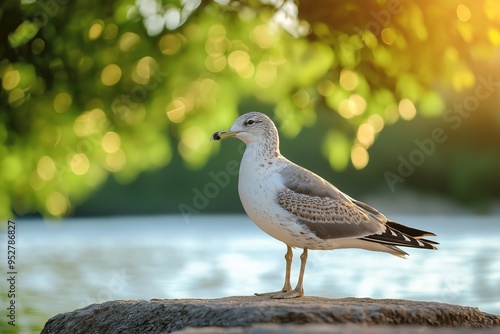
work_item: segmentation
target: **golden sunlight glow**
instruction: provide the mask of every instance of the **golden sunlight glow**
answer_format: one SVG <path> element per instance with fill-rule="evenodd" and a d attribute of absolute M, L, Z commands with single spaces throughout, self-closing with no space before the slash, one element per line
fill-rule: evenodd
<path fill-rule="evenodd" d="M 356 73 L 350 70 L 344 69 L 340 72 L 340 77 L 339 81 L 342 88 L 348 91 L 354 90 L 357 86 L 359 81 L 358 82 L 358 77 Z"/>
<path fill-rule="evenodd" d="M 115 85 L 120 79 L 122 74 L 121 70 L 119 66 L 115 64 L 109 64 L 102 70 L 101 75 L 101 80 L 104 85 L 109 86 Z"/>
<path fill-rule="evenodd" d="M 70 162 L 70 167 L 74 174 L 81 176 L 88 172 L 90 166 L 90 162 L 87 156 L 83 153 L 78 153 L 73 155 Z"/>
<path fill-rule="evenodd" d="M 354 145 L 354 146 L 351 151 L 351 160 L 354 167 L 359 170 L 364 168 L 368 163 L 369 159 L 369 156 L 367 150 L 363 147 L 359 145 Z"/>
<path fill-rule="evenodd" d="M 411 120 L 415 117 L 417 112 L 415 107 L 413 103 L 409 99 L 405 98 L 400 101 L 399 106 L 399 113 L 402 119 L 407 120 L 407 121 Z"/>
<path fill-rule="evenodd" d="M 60 193 L 61 192 L 53 191 L 48 197 L 46 201 L 46 205 L 48 212 L 54 216 L 60 216 L 64 214 L 68 209 L 68 202 L 67 197 Z"/>
<path fill-rule="evenodd" d="M 52 179 L 55 175 L 56 170 L 56 166 L 53 160 L 53 159 L 48 156 L 44 156 L 39 159 L 39 160 L 37 164 L 37 173 L 40 179 L 46 181 L 48 181 Z"/>
<path fill-rule="evenodd" d="M 121 139 L 119 134 L 115 132 L 111 131 L 105 133 L 101 141 L 101 146 L 106 153 L 113 153 L 120 149 L 121 143 Z"/>

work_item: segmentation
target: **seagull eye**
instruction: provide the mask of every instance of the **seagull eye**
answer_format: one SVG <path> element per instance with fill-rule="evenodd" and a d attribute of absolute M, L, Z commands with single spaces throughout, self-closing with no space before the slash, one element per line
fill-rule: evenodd
<path fill-rule="evenodd" d="M 249 120 L 245 123 L 247 126 L 250 126 L 254 124 L 255 123 L 254 120 L 251 119 Z"/>

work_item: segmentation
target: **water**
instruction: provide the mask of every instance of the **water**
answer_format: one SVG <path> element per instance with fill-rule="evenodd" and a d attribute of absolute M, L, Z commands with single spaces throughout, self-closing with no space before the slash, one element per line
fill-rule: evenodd
<path fill-rule="evenodd" d="M 18 264 L 18 323 L 27 332 L 34 328 L 39 330 L 46 320 L 57 313 L 70 311 L 93 303 L 121 299 L 182 298 L 214 298 L 232 295 L 251 295 L 256 292 L 276 291 L 283 285 L 285 245 L 262 232 L 245 216 L 193 216 L 188 222 L 180 216 L 170 216 L 70 219 L 60 222 L 45 222 L 41 220 L 17 220 Z M 405 260 L 386 254 L 357 250 L 310 251 L 305 275 L 305 294 L 337 298 L 343 297 L 399 298 L 453 303 L 477 307 L 483 311 L 500 314 L 500 216 L 443 217 L 398 216 L 393 218 L 408 225 L 433 231 L 440 236 L 435 239 L 441 243 L 438 251 L 406 249 L 411 256 Z M 292 275 L 292 286 L 296 283 L 300 250 L 296 250 Z M 4 248 L 5 232 L 0 237 Z"/>

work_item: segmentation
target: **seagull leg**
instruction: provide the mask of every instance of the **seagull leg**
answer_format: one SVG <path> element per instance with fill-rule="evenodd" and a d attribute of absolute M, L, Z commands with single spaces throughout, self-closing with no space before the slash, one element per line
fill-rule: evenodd
<path fill-rule="evenodd" d="M 303 284 L 303 278 L 307 261 L 308 256 L 308 252 L 307 248 L 304 248 L 303 252 L 300 257 L 301 259 L 301 265 L 298 282 L 295 288 L 295 289 L 287 291 L 282 294 L 279 294 L 271 296 L 271 298 L 276 299 L 285 299 L 298 298 L 303 296 L 304 295 Z"/>
<path fill-rule="evenodd" d="M 286 269 L 284 286 L 283 286 L 282 290 L 273 292 L 265 293 L 255 293 L 256 296 L 271 296 L 278 295 L 278 296 L 292 290 L 292 287 L 290 282 L 291 270 L 293 255 L 292 247 L 287 245 L 287 251 L 284 257 L 286 261 Z"/>

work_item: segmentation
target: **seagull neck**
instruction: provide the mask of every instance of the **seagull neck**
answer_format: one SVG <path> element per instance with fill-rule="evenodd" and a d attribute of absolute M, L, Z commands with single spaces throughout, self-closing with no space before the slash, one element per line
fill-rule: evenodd
<path fill-rule="evenodd" d="M 247 145 L 244 155 L 244 159 L 248 161 L 260 162 L 263 160 L 268 161 L 273 160 L 279 157 L 280 153 L 278 145 L 274 142 L 270 143 L 271 142 L 252 142 Z"/>

